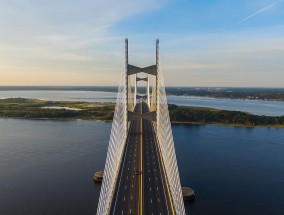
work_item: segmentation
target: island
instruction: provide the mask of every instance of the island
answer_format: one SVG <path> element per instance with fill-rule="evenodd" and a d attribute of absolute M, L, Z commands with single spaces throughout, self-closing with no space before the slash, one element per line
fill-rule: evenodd
<path fill-rule="evenodd" d="M 6 99 L 0 99 L 0 118 L 40 119 L 61 120 L 73 120 L 77 119 L 86 120 L 94 120 L 111 121 L 113 117 L 115 107 L 115 103 L 93 102 L 61 101 L 49 101 L 36 99 L 16 98 L 10 98 Z M 172 123 L 208 124 L 226 125 L 251 127 L 255 126 L 284 128 L 284 116 L 262 116 L 254 115 L 245 112 L 221 110 L 210 108 L 196 107 L 180 106 L 169 104 L 169 110 L 170 118 Z"/>

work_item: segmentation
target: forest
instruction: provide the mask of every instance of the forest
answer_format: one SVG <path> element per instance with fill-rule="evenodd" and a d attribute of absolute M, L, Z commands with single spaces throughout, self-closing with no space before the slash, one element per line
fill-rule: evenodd
<path fill-rule="evenodd" d="M 269 126 L 278 125 L 279 127 L 284 126 L 284 116 L 277 117 L 253 115 L 245 112 L 220 110 L 207 108 L 195 107 L 187 107 L 183 106 L 169 105 L 169 109 L 170 117 L 172 122 L 191 122 L 209 124 L 229 124 L 233 125 L 256 126 Z"/>

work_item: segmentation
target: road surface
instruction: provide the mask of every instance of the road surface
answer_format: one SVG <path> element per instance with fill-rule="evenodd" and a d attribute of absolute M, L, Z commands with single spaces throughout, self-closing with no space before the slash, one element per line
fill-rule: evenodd
<path fill-rule="evenodd" d="M 121 166 L 111 207 L 111 214 L 120 214 L 118 215 L 129 214 L 162 215 L 173 214 L 173 210 L 165 178 L 159 149 L 157 145 L 152 123 L 148 120 L 140 119 L 131 122 Z M 136 106 L 134 111 L 140 113 L 144 113 L 149 111 L 148 105 L 144 102 L 139 102 Z"/>

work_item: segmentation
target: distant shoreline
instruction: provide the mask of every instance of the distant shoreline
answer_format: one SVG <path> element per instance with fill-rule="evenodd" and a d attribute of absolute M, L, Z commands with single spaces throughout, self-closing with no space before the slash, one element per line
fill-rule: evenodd
<path fill-rule="evenodd" d="M 233 87 L 166 87 L 167 95 L 184 96 L 189 96 L 204 97 L 226 99 L 240 99 L 249 100 L 272 101 L 284 101 L 284 88 L 263 88 Z M 92 91 L 111 92 L 116 93 L 118 88 L 117 86 L 0 86 L 0 91 Z M 146 90 L 141 86 L 138 91 L 144 92 Z"/>
<path fill-rule="evenodd" d="M 15 98 L 8 99 L 0 99 L 0 118 L 30 119 L 47 120 L 87 120 L 112 121 L 115 105 L 114 103 L 77 102 L 69 101 L 48 101 L 35 99 Z M 169 105 L 169 112 L 172 124 L 210 124 L 227 126 L 258 127 L 284 128 L 284 116 L 275 117 L 271 116 L 260 116 L 238 111 L 228 111 L 209 108 L 194 107 L 190 107 L 173 105 Z"/>

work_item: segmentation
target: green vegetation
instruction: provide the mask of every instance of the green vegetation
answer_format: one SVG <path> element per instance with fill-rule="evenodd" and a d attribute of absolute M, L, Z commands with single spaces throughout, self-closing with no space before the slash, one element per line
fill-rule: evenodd
<path fill-rule="evenodd" d="M 108 120 L 112 120 L 113 116 L 114 108 L 114 104 L 110 103 L 94 103 L 80 102 L 58 101 L 47 101 L 31 99 L 15 98 L 6 99 L 0 100 L 0 117 L 5 118 L 14 118 L 37 119 L 69 119 Z M 81 110 L 56 109 L 47 109 L 42 107 L 56 107 L 77 108 Z"/>
<path fill-rule="evenodd" d="M 101 103 L 81 102 L 59 101 L 48 101 L 32 99 L 16 98 L 11 98 L 9 99 L 0 99 L 0 117 L 5 118 L 43 119 L 47 119 L 68 120 L 73 119 L 96 120 L 112 121 L 115 105 L 112 103 Z M 171 121 L 175 123 L 189 123 L 212 124 L 219 124 L 241 126 L 256 126 L 275 127 L 284 128 L 284 116 L 279 117 L 261 116 L 253 115 L 245 112 L 220 110 L 208 108 L 190 107 L 171 105 L 169 105 L 169 109 Z M 46 107 L 76 108 L 79 110 L 57 109 L 46 109 Z"/>
<path fill-rule="evenodd" d="M 277 117 L 267 116 L 260 116 L 238 111 L 229 111 L 213 109 L 209 108 L 191 107 L 179 106 L 173 105 L 169 105 L 169 109 L 171 121 L 176 122 L 181 122 L 186 123 L 190 122 L 206 124 L 223 124 L 232 125 L 255 126 L 278 127 L 284 127 L 284 116 Z"/>

